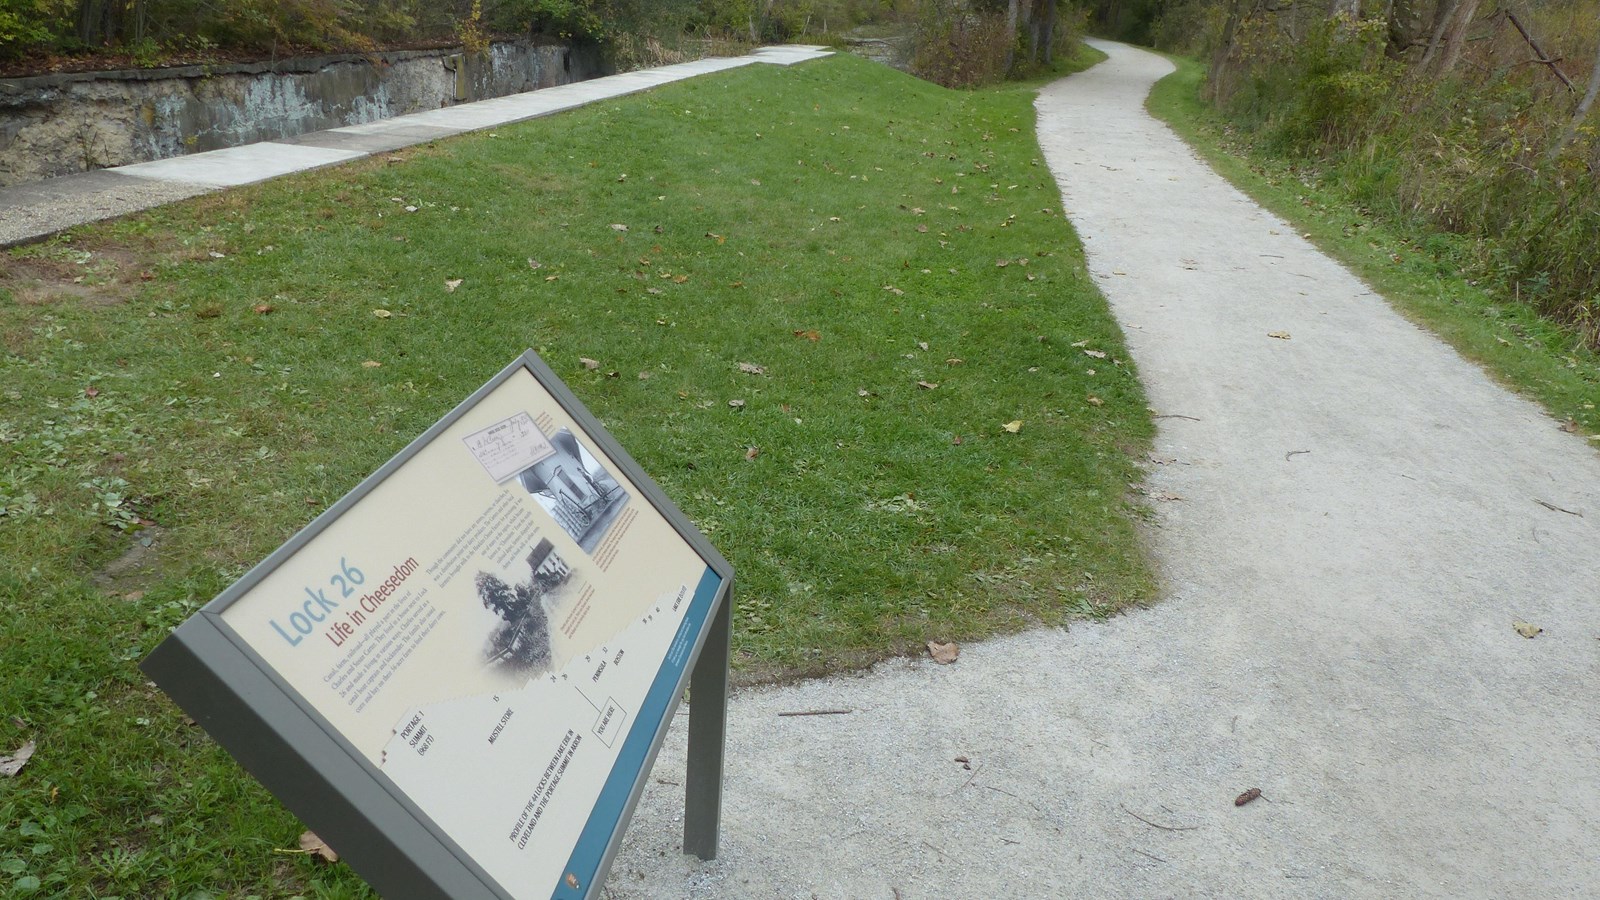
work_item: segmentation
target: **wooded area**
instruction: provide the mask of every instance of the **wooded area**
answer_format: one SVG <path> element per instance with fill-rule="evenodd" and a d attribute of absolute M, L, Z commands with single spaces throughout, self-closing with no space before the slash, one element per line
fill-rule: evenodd
<path fill-rule="evenodd" d="M 474 45 L 496 35 L 602 42 L 645 37 L 669 38 L 695 34 L 730 37 L 757 42 L 784 42 L 804 33 L 830 34 L 867 22 L 908 17 L 913 0 L 448 0 L 439 4 L 422 0 L 0 0 L 0 59 L 28 56 L 117 52 L 131 55 L 137 64 L 154 64 L 168 57 L 222 51 L 285 55 L 307 51 L 362 50 L 382 46 L 450 41 Z"/>
<path fill-rule="evenodd" d="M 1600 174 L 1600 117 L 1594 110 L 1600 89 L 1600 0 L 1099 0 L 1094 19 L 1107 32 L 1210 60 L 1206 96 L 1239 128 L 1273 150 L 1299 159 L 1309 173 L 1344 184 L 1371 211 L 1432 230 L 1428 253 L 1573 329 L 1582 342 L 1600 347 Z"/>

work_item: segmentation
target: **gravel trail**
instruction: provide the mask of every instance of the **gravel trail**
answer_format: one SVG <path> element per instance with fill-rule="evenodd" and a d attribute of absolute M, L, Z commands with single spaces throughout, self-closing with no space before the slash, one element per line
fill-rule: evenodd
<path fill-rule="evenodd" d="M 1179 498 L 1158 503 L 1150 543 L 1166 585 L 1162 602 L 1102 624 L 1033 632 L 968 647 L 954 666 L 896 660 L 861 675 L 741 692 L 732 701 L 722 857 L 708 865 L 679 855 L 681 731 L 670 737 L 606 889 L 611 897 L 947 898 L 952 897 L 1594 897 L 1600 886 L 1600 456 L 1391 309 L 1366 286 L 1215 175 L 1141 106 L 1150 85 L 1171 67 L 1160 57 L 1098 42 L 1112 59 L 1045 89 L 1038 100 L 1040 142 L 1162 420 L 1148 486 Z M 851 714 L 779 718 L 779 711 L 851 708 Z M 1513 632 L 1514 619 L 1544 627 L 1534 640 Z M 1236 808 L 1234 797 L 1255 786 L 1264 799 Z"/>

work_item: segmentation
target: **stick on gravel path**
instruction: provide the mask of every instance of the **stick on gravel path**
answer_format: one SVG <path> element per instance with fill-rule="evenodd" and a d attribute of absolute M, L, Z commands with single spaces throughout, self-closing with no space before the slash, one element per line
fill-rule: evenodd
<path fill-rule="evenodd" d="M 637 897 L 1575 897 L 1600 895 L 1600 689 L 1600 515 L 1600 459 L 1583 442 L 1392 311 L 1364 285 L 1220 179 L 1141 107 L 1149 86 L 1171 67 L 1156 55 L 1100 43 L 1110 61 L 1044 89 L 1038 101 L 1041 143 L 1102 285 L 1127 333 L 1155 408 L 1185 415 L 1162 420 L 1156 451 L 1188 465 L 1154 467 L 1149 486 L 1189 501 L 1159 506 L 1151 545 L 1168 587 L 1163 602 L 1098 625 L 1039 631 L 964 648 L 960 663 L 889 662 L 870 673 L 738 694 L 731 709 L 723 857 L 707 865 L 680 856 L 677 789 L 652 785 L 613 872 L 608 897 Z M 780 710 L 854 708 L 852 715 L 775 719 Z M 664 772 L 683 764 L 681 733 L 663 751 Z M 1277 802 L 1235 807 L 1235 796 L 1253 786 Z M 1531 641 L 1512 631 L 1516 619 L 1545 628 Z"/>

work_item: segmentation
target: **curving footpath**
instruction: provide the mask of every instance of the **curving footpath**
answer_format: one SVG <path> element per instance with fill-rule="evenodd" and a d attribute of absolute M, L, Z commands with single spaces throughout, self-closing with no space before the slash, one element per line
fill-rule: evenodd
<path fill-rule="evenodd" d="M 979 897 L 1594 897 L 1600 886 L 1600 457 L 1531 404 L 1506 392 L 1208 169 L 1141 105 L 1150 85 L 1171 68 L 1159 56 L 1100 42 L 1110 61 L 1044 89 L 1038 100 L 1040 142 L 1162 420 L 1148 483 L 1158 502 L 1150 546 L 1167 584 L 1164 602 L 1099 625 L 1037 631 L 966 648 L 956 665 L 893 661 L 866 674 L 742 692 L 732 700 L 722 857 L 708 865 L 680 856 L 682 734 L 671 736 L 607 885 L 606 897 L 914 898 Z M 780 711 L 851 709 L 849 714 L 779 718 Z M 1513 632 L 1514 619 L 1544 627 L 1534 640 Z M 1237 808 L 1233 798 L 1255 786 L 1264 798 Z"/>

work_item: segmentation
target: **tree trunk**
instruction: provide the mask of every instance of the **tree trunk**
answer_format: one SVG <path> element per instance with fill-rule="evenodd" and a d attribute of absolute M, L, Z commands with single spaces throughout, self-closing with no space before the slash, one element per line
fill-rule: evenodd
<path fill-rule="evenodd" d="M 1458 63 L 1465 47 L 1467 34 L 1481 0 L 1459 0 L 1452 18 L 1443 36 L 1443 42 L 1438 59 L 1438 74 L 1442 75 L 1451 72 Z"/>
<path fill-rule="evenodd" d="M 1550 153 L 1552 159 L 1560 155 L 1576 137 L 1577 133 L 1592 109 L 1600 92 L 1600 51 L 1598 49 L 1587 88 L 1562 136 Z"/>
<path fill-rule="evenodd" d="M 1229 80 L 1232 56 L 1237 30 L 1247 12 L 1247 0 L 1229 0 L 1228 13 L 1218 45 L 1213 54 L 1207 80 L 1203 89 L 1205 98 L 1214 103 L 1221 103 L 1230 92 L 1226 88 Z"/>
<path fill-rule="evenodd" d="M 1015 53 L 1017 38 L 1017 27 L 1019 19 L 1019 9 L 1021 0 L 1008 0 L 1006 27 L 1006 32 L 1009 42 L 1006 52 L 1004 69 L 1008 74 L 1012 69 L 1015 62 Z"/>
<path fill-rule="evenodd" d="M 1419 65 L 1424 68 L 1428 67 L 1437 57 L 1443 38 L 1444 33 L 1458 5 L 1461 0 L 1440 0 L 1435 10 L 1433 25 L 1430 32 L 1429 40 Z"/>
<path fill-rule="evenodd" d="M 1043 51 L 1043 62 L 1046 66 L 1053 64 L 1053 54 L 1054 36 L 1057 14 L 1058 0 L 1045 0 L 1045 6 L 1042 18 L 1041 28 Z"/>

